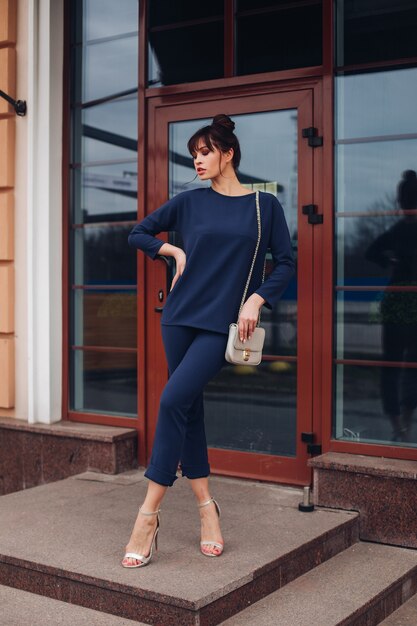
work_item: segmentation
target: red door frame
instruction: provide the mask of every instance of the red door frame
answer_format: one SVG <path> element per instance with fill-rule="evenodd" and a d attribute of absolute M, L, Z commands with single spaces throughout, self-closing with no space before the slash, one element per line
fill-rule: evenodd
<path fill-rule="evenodd" d="M 276 86 L 267 85 L 245 90 L 246 93 L 217 94 L 213 93 L 196 96 L 187 102 L 173 103 L 171 98 L 155 98 L 150 100 L 148 112 L 148 134 L 150 147 L 148 165 L 148 206 L 150 212 L 167 200 L 168 178 L 167 158 L 168 150 L 168 122 L 212 117 L 217 111 L 226 111 L 231 115 L 292 108 L 298 108 L 298 158 L 302 168 L 298 180 L 298 238 L 300 242 L 298 264 L 298 301 L 303 303 L 298 306 L 297 409 L 297 453 L 295 458 L 208 448 L 212 473 L 267 480 L 274 482 L 297 484 L 310 484 L 311 473 L 307 465 L 308 454 L 306 444 L 301 442 L 301 431 L 311 432 L 313 428 L 312 404 L 313 400 L 313 328 L 313 227 L 302 213 L 301 208 L 303 204 L 318 203 L 314 197 L 313 174 L 313 150 L 302 136 L 301 129 L 313 125 L 313 94 L 318 84 L 295 88 L 295 84 Z M 156 345 L 159 349 L 153 356 L 148 351 L 147 370 L 167 372 L 165 362 L 160 359 L 159 314 L 155 313 L 156 297 L 159 289 L 165 289 L 165 264 L 150 261 L 149 274 L 147 281 L 147 298 L 150 304 L 147 309 L 149 329 L 149 349 Z M 147 451 L 151 449 L 158 407 L 154 388 L 148 404 Z"/>

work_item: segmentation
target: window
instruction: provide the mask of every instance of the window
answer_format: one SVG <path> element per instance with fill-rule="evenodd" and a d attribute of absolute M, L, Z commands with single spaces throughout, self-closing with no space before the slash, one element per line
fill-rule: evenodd
<path fill-rule="evenodd" d="M 185 0 L 173 3 L 169 0 L 148 0 L 148 86 L 152 87 L 222 78 L 226 76 L 251 74 L 318 65 L 322 64 L 322 0 L 293 0 L 289 2 L 236 0 L 234 4 L 219 0 L 203 3 Z M 226 46 L 232 39 L 228 25 L 230 21 L 233 25 L 233 46 Z"/>
<path fill-rule="evenodd" d="M 111 0 L 79 0 L 72 4 L 71 69 L 71 152 L 70 175 L 71 187 L 70 242 L 70 295 L 70 410 L 128 416 L 137 416 L 136 273 L 136 252 L 127 245 L 127 236 L 137 218 L 137 113 L 138 57 L 138 0 L 126 0 L 116 3 Z"/>
<path fill-rule="evenodd" d="M 335 80 L 336 105 L 335 110 L 335 249 L 334 390 L 334 412 L 333 435 L 336 439 L 410 446 L 417 445 L 416 411 L 417 401 L 417 136 L 415 130 L 415 105 L 417 94 L 417 67 L 338 75 Z"/>

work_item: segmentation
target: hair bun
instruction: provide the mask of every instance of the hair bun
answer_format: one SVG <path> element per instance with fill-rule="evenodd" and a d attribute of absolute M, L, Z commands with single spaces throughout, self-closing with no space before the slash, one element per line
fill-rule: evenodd
<path fill-rule="evenodd" d="M 409 169 L 411 170 L 405 170 L 402 175 L 404 181 L 413 181 L 417 180 L 417 175 L 415 170 L 413 170 Z"/>
<path fill-rule="evenodd" d="M 213 118 L 212 125 L 216 125 L 221 126 L 225 128 L 231 132 L 233 132 L 235 128 L 235 124 L 228 115 L 224 114 L 218 114 Z"/>

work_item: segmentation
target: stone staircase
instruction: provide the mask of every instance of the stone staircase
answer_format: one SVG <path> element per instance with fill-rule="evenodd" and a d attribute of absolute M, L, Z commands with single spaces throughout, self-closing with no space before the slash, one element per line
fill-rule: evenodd
<path fill-rule="evenodd" d="M 318 508 L 311 514 L 298 511 L 302 491 L 253 481 L 211 476 L 211 493 L 219 502 L 222 512 L 222 530 L 226 545 L 224 553 L 219 559 L 205 557 L 199 553 L 199 513 L 187 479 L 180 479 L 167 493 L 162 504 L 158 550 L 148 567 L 129 570 L 121 567 L 120 563 L 136 514 L 145 494 L 147 482 L 141 468 L 114 475 L 86 472 L 58 481 L 5 495 L 0 498 L 0 624 L 25 626 L 82 625 L 152 624 L 156 626 L 174 626 L 232 624 L 303 626 L 370 625 L 380 623 L 417 592 L 417 550 L 359 542 L 359 517 L 357 513 Z"/>

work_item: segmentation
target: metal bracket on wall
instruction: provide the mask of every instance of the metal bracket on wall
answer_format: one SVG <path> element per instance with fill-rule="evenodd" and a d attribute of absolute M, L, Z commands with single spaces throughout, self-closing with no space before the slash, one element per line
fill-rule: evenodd
<path fill-rule="evenodd" d="M 304 138 L 308 138 L 308 145 L 311 147 L 319 147 L 323 145 L 323 138 L 324 137 L 316 135 L 318 131 L 316 127 L 308 127 L 302 129 L 302 137 Z"/>
<path fill-rule="evenodd" d="M 25 116 L 27 111 L 26 101 L 22 100 L 17 100 L 17 101 L 12 98 L 7 94 L 4 91 L 0 90 L 0 97 L 2 97 L 3 98 L 13 106 L 15 111 L 18 116 Z"/>

